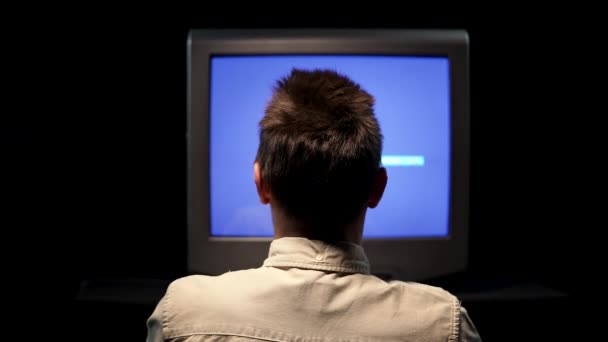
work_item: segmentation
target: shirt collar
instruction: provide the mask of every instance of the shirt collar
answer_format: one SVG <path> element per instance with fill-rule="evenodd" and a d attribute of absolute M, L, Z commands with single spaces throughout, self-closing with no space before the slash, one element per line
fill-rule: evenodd
<path fill-rule="evenodd" d="M 340 242 L 332 245 L 322 241 L 296 237 L 285 237 L 273 240 L 270 246 L 268 258 L 264 261 L 263 266 L 268 267 L 291 267 L 345 273 L 359 273 L 370 274 L 370 265 L 362 247 L 356 244 L 347 242 Z"/>

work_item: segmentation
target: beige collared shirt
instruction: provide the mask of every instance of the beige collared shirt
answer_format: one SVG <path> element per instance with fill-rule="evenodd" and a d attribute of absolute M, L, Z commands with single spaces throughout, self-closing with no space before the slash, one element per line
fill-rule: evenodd
<path fill-rule="evenodd" d="M 348 243 L 333 245 L 302 238 L 283 238 L 272 241 L 268 257 L 261 268 L 229 272 L 219 276 L 191 276 L 176 280 L 170 286 L 148 321 L 148 342 L 171 341 L 316 341 L 481 341 L 466 311 L 457 298 L 442 289 L 421 284 L 396 281 L 386 282 L 370 274 L 369 262 L 361 246 Z"/>

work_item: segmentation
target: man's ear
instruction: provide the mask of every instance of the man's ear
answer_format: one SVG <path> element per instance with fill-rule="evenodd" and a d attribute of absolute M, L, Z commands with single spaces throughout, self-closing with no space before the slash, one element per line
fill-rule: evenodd
<path fill-rule="evenodd" d="M 270 190 L 267 184 L 262 177 L 259 163 L 255 160 L 254 167 L 254 179 L 256 186 L 257 192 L 261 203 L 266 204 L 270 203 Z"/>
<path fill-rule="evenodd" d="M 375 208 L 379 203 L 382 197 L 387 184 L 388 178 L 387 173 L 385 168 L 381 167 L 378 171 L 375 177 L 371 188 L 370 195 L 368 201 L 368 208 Z"/>

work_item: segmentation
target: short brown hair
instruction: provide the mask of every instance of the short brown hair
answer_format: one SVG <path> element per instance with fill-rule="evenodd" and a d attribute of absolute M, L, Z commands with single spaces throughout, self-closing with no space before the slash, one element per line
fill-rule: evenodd
<path fill-rule="evenodd" d="M 273 94 L 260 123 L 260 142 L 256 159 L 260 165 L 262 177 L 269 185 L 272 194 L 285 213 L 296 220 L 317 226 L 323 226 L 351 222 L 360 213 L 367 201 L 374 177 L 380 165 L 383 138 L 373 109 L 374 98 L 348 77 L 331 70 L 305 70 L 293 69 L 289 75 L 277 81 Z"/>

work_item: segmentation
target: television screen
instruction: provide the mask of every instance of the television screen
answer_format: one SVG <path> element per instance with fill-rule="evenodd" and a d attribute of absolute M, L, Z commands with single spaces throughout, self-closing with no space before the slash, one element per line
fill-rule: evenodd
<path fill-rule="evenodd" d="M 365 223 L 364 238 L 448 237 L 450 198 L 451 132 L 450 111 L 450 66 L 448 57 L 357 55 L 258 55 L 253 56 L 217 55 L 210 59 L 209 146 L 209 173 L 210 237 L 271 237 L 273 233 L 270 208 L 259 203 L 253 180 L 253 165 L 259 141 L 259 123 L 276 81 L 290 72 L 293 67 L 303 69 L 328 68 L 347 75 L 376 98 L 375 110 L 384 138 L 382 165 L 387 168 L 389 180 L 384 196 L 378 207 L 368 211 Z"/>

